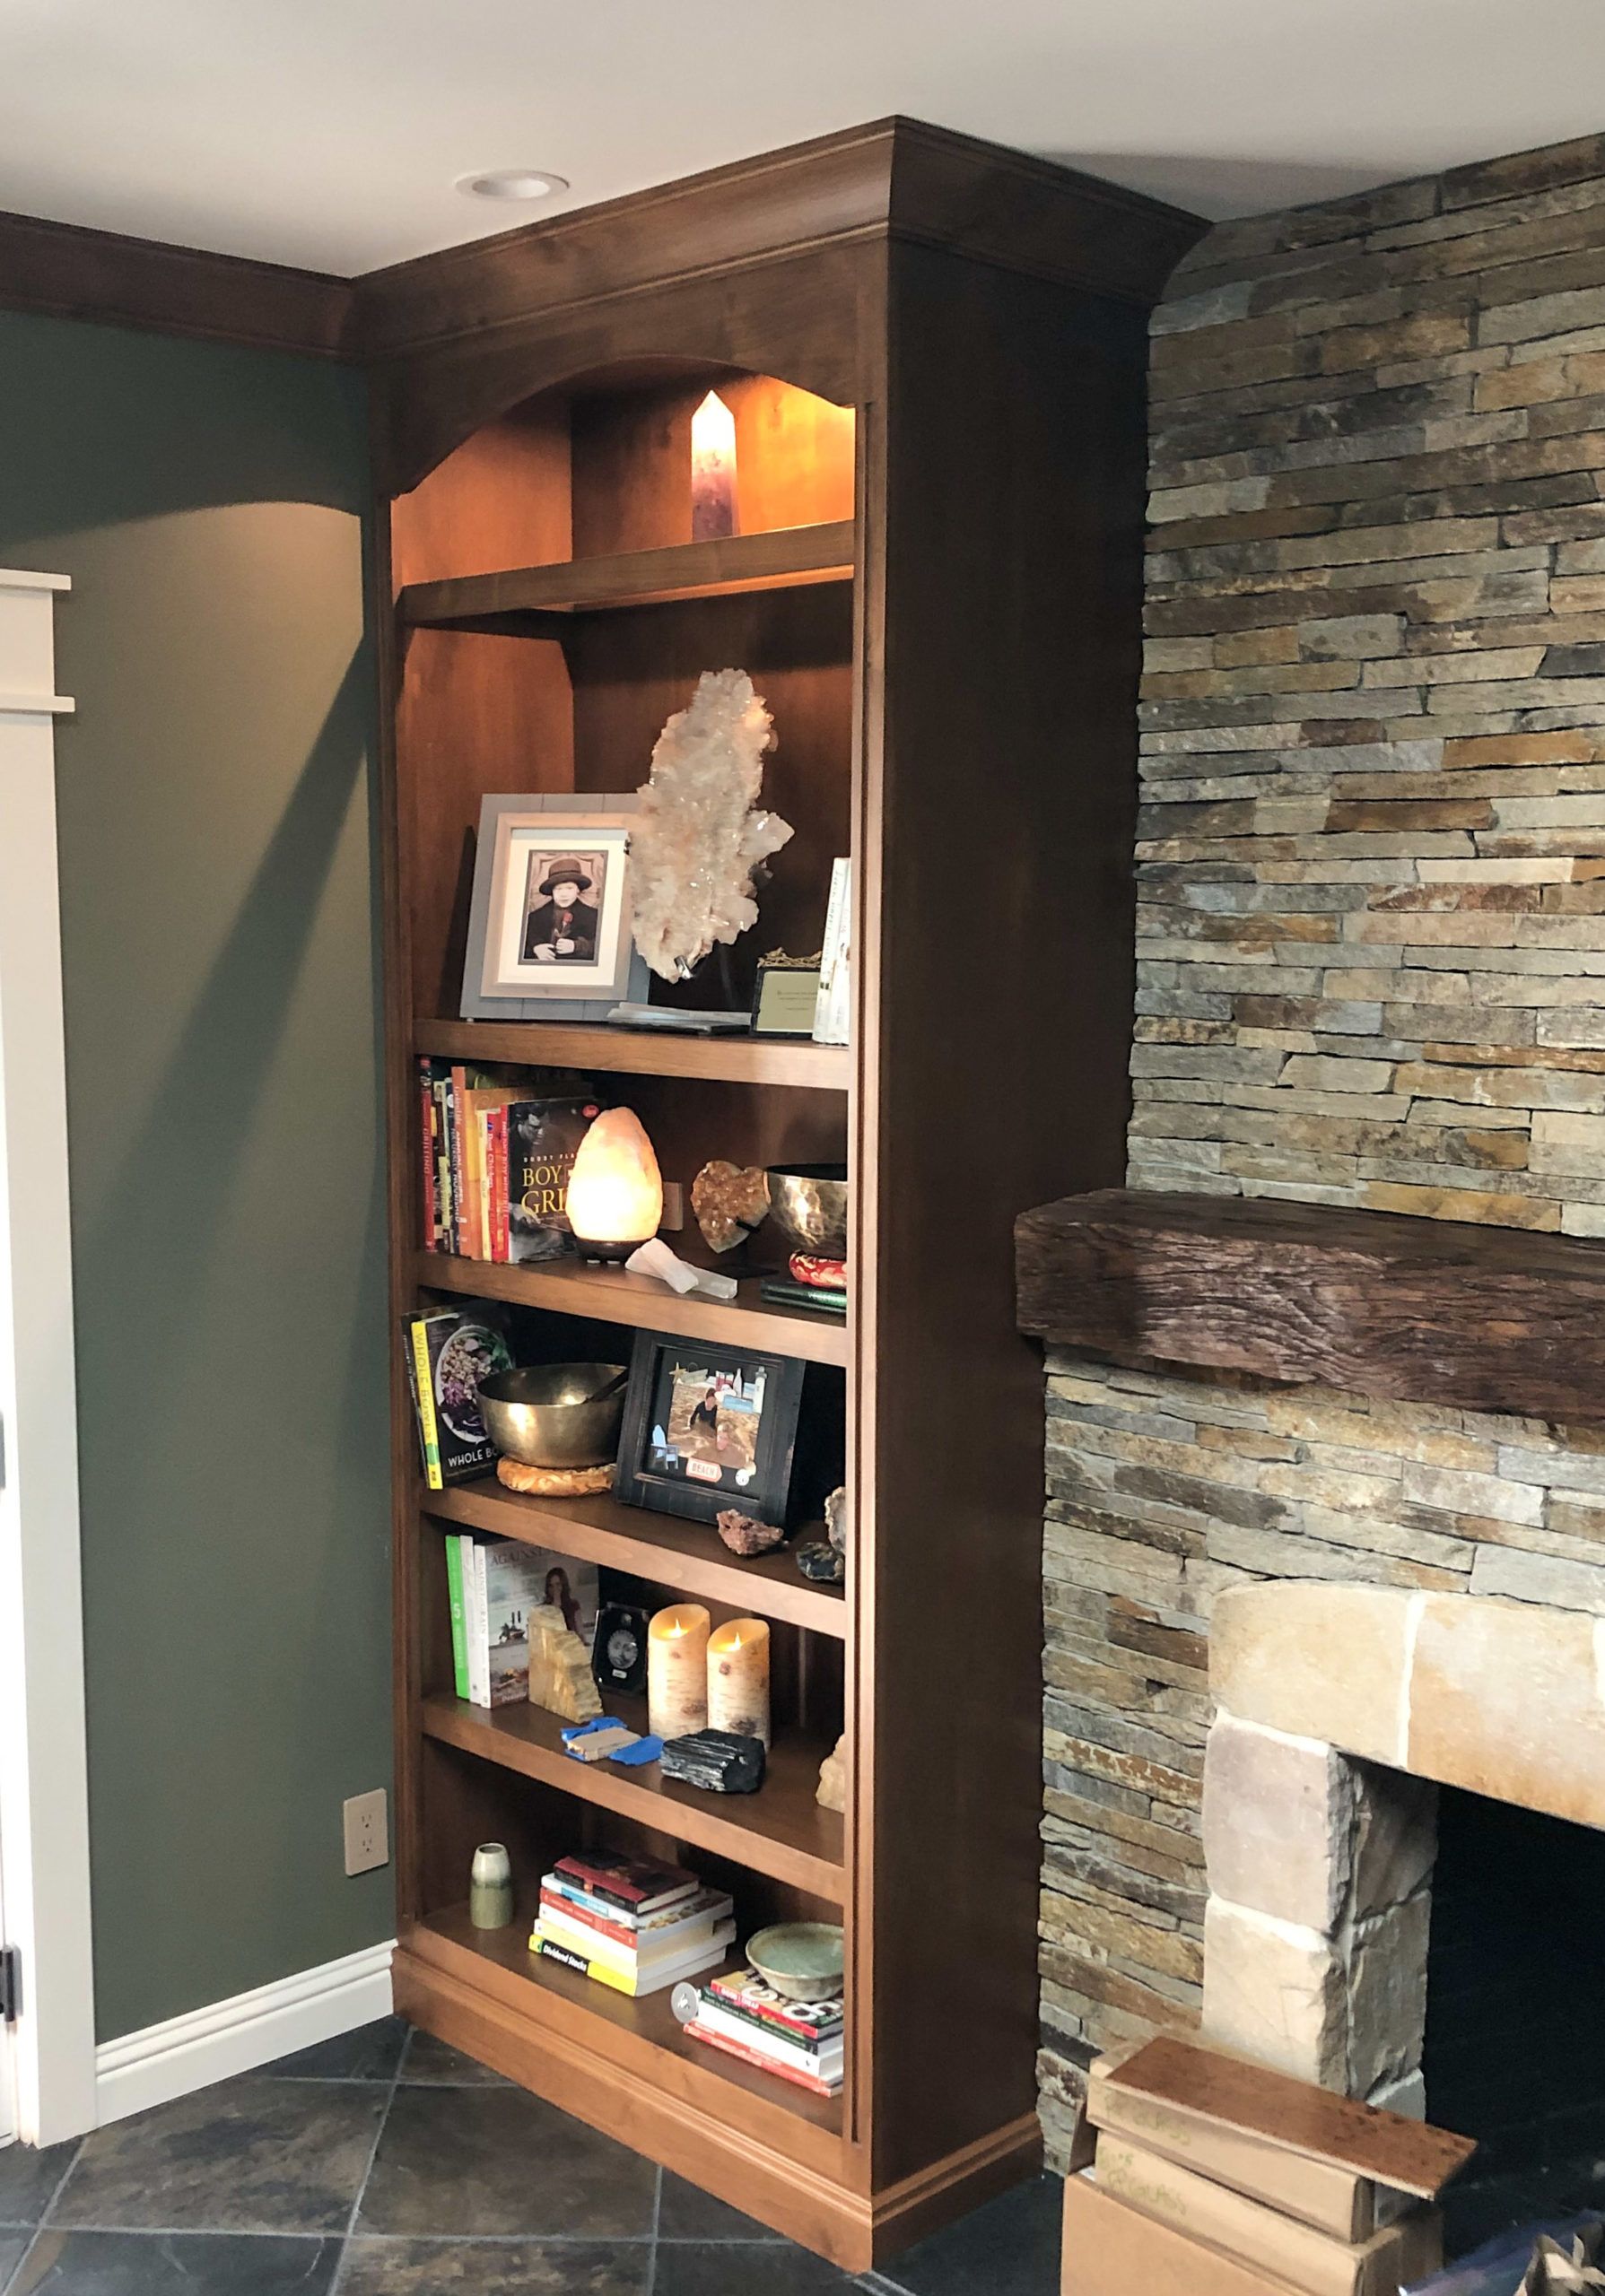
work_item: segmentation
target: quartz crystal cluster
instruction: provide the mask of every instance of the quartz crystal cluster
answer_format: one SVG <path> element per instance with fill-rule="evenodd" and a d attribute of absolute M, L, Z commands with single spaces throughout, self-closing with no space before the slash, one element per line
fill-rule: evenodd
<path fill-rule="evenodd" d="M 728 669 L 702 674 L 690 705 L 669 718 L 654 748 L 651 769 L 632 830 L 633 929 L 636 944 L 653 970 L 667 979 L 685 978 L 716 944 L 731 944 L 756 921 L 754 869 L 791 839 L 792 827 L 759 806 L 763 753 L 773 743 L 772 718 L 746 672 Z"/>

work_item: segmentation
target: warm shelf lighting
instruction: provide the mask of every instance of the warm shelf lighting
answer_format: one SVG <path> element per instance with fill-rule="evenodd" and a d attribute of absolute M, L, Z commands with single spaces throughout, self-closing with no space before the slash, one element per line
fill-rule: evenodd
<path fill-rule="evenodd" d="M 733 413 L 714 390 L 710 390 L 693 414 L 692 424 L 692 538 L 696 541 L 729 537 L 737 531 L 736 428 Z"/>
<path fill-rule="evenodd" d="M 568 1185 L 564 1209 L 583 1257 L 620 1261 L 658 1232 L 664 1211 L 660 1172 L 651 1144 L 638 1118 L 626 1108 L 604 1112 L 594 1120 L 579 1145 Z"/>

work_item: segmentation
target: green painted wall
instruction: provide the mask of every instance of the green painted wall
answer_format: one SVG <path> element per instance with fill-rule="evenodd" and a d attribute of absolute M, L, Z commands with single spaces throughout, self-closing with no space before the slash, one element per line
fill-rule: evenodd
<path fill-rule="evenodd" d="M 374 672 L 362 627 L 365 429 L 361 383 L 317 361 L 0 314 L 0 564 L 66 572 L 75 587 L 57 605 L 58 685 L 78 701 L 57 742 L 76 1308 L 98 2031 L 109 2039 L 383 1939 L 392 1928 L 391 1875 L 343 1876 L 340 1802 L 389 1779 L 386 1385 L 371 770 Z"/>

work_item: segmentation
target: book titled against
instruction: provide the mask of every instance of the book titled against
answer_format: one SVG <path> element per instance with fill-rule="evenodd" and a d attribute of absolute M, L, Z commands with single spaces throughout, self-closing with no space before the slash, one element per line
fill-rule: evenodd
<path fill-rule="evenodd" d="M 1305 2296 L 1396 2296 L 1399 2289 L 1435 2271 L 1442 2263 L 1441 2220 L 1437 2210 L 1425 2205 L 1359 2244 L 1348 2245 L 1131 2141 L 1105 2132 L 1098 2142 L 1095 2175 L 1101 2189 L 1304 2292 Z"/>
<path fill-rule="evenodd" d="M 819 982 L 812 1034 L 816 1042 L 846 1045 L 850 1037 L 851 999 L 850 995 L 851 860 L 839 857 L 833 863 L 828 902 Z"/>
<path fill-rule="evenodd" d="M 1162 2100 L 1117 2086 L 1110 2081 L 1111 2059 L 1100 2058 L 1090 2067 L 1086 2115 L 1094 2128 L 1127 2136 L 1344 2242 L 1358 2242 L 1406 2210 L 1409 2198 L 1340 2166 L 1282 2149 L 1249 2132 L 1173 2111 Z"/>
<path fill-rule="evenodd" d="M 457 1582 L 462 1589 L 464 1671 L 469 1688 L 458 1693 L 478 1706 L 498 1707 L 525 1702 L 528 1694 L 529 1664 L 528 1622 L 530 1611 L 548 1603 L 560 1610 L 571 1629 L 589 1646 L 595 1631 L 599 1587 L 596 1565 L 516 1542 L 463 1534 L 447 1535 L 449 1600 L 453 1597 L 452 1550 L 457 1550 Z"/>

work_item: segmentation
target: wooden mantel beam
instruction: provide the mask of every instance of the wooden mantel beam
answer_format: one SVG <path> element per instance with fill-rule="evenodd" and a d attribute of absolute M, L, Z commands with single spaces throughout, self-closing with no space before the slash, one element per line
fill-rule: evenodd
<path fill-rule="evenodd" d="M 1503 1229 L 1289 1202 L 1110 1190 L 1070 1197 L 1023 1214 L 1016 1224 L 1018 1317 L 1023 1332 L 1128 1364 L 1196 1366 L 1371 1395 L 1563 1420 L 1605 1420 L 1605 1244 Z"/>

